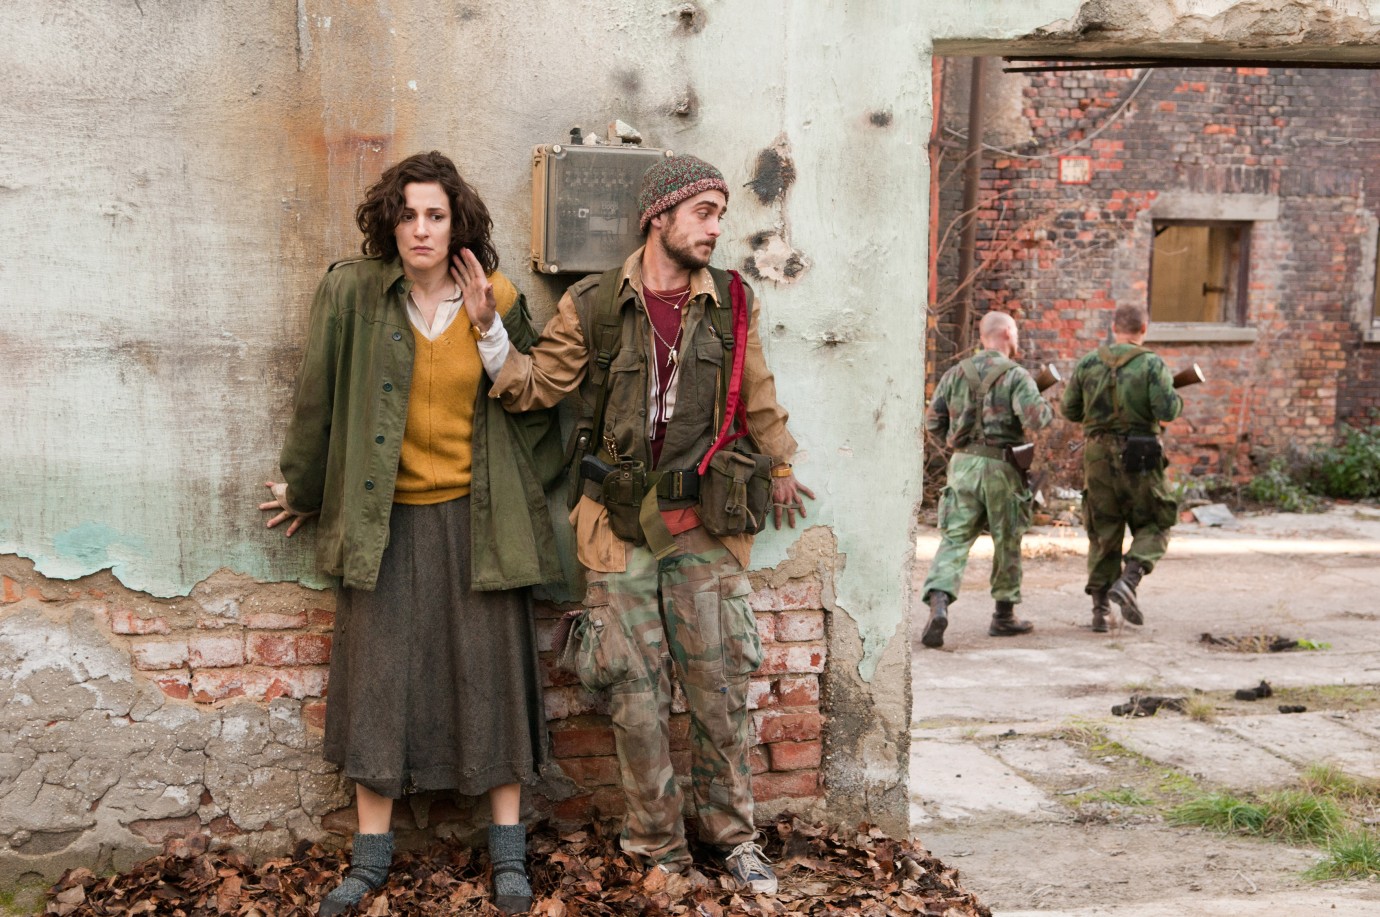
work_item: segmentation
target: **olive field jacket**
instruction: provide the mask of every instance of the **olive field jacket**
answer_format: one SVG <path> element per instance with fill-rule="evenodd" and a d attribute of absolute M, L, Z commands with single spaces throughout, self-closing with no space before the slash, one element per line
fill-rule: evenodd
<path fill-rule="evenodd" d="M 334 263 L 321 282 L 314 298 L 292 414 L 280 458 L 290 508 L 299 513 L 318 511 L 316 563 L 322 573 L 340 577 L 347 588 L 374 589 L 386 544 L 413 369 L 415 338 L 404 307 L 411 288 L 398 259 L 362 258 Z M 470 499 L 472 588 L 494 590 L 560 581 L 562 575 L 543 487 L 560 477 L 563 454 L 555 412 L 547 409 L 511 415 L 489 394 L 490 382 L 484 373 L 477 392 L 471 448 L 473 459 Z M 495 276 L 499 310 L 513 345 L 524 352 L 537 341 L 524 298 L 505 280 Z"/>

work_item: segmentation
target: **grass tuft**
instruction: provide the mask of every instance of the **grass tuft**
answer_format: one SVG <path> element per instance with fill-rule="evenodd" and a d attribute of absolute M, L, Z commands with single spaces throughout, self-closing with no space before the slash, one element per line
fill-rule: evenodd
<path fill-rule="evenodd" d="M 1306 878 L 1317 880 L 1348 878 L 1380 877 L 1380 839 L 1371 831 L 1357 830 L 1342 833 L 1333 837 L 1327 845 L 1327 857 L 1304 873 Z"/>
<path fill-rule="evenodd" d="M 1345 802 L 1362 802 L 1380 800 L 1380 783 L 1350 776 L 1332 764 L 1320 763 L 1311 765 L 1306 769 L 1301 779 L 1304 788 L 1312 793 Z"/>
<path fill-rule="evenodd" d="M 1194 824 L 1220 831 L 1242 833 L 1295 843 L 1324 844 L 1343 827 L 1346 821 L 1346 815 L 1332 799 L 1315 795 L 1306 791 L 1290 790 L 1271 794 L 1258 801 L 1247 800 L 1225 793 L 1208 794 L 1175 807 L 1167 815 L 1172 824 Z"/>
<path fill-rule="evenodd" d="M 1205 723 L 1209 723 L 1215 721 L 1216 707 L 1209 698 L 1202 696 L 1194 696 L 1187 699 L 1183 712 L 1192 720 Z"/>
<path fill-rule="evenodd" d="M 1109 803 L 1114 805 L 1126 807 L 1143 807 L 1153 805 L 1154 800 L 1132 787 L 1124 787 L 1113 790 L 1105 790 L 1087 795 L 1088 801 Z"/>

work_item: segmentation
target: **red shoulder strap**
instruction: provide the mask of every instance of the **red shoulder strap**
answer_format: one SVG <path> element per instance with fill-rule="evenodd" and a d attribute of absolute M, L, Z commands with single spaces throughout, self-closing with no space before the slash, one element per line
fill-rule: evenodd
<path fill-rule="evenodd" d="M 749 318 L 745 290 L 739 272 L 730 269 L 730 294 L 734 348 L 722 427 L 697 468 L 698 474 L 703 475 L 716 452 L 747 433 L 746 405 L 742 397 L 742 384 L 748 335 Z M 739 427 L 737 433 L 731 432 L 736 420 Z"/>

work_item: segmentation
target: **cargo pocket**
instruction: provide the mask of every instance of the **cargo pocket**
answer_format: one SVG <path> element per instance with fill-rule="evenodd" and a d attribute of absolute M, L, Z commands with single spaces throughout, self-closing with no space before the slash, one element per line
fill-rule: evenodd
<path fill-rule="evenodd" d="M 1034 495 L 1029 489 L 1017 490 L 1013 495 L 1016 503 L 1015 512 L 1016 530 L 1019 535 L 1024 535 L 1031 527 L 1033 516 Z"/>
<path fill-rule="evenodd" d="M 937 514 L 937 526 L 942 532 L 946 527 L 947 521 L 952 512 L 956 498 L 956 494 L 952 486 L 946 485 L 941 492 L 938 503 Z"/>
<path fill-rule="evenodd" d="M 1154 503 L 1154 509 L 1152 517 L 1157 528 L 1166 532 L 1178 522 L 1179 512 L 1178 502 L 1170 493 L 1167 482 L 1161 481 L 1154 486 L 1151 492 L 1151 496 Z"/>
<path fill-rule="evenodd" d="M 763 662 L 763 651 L 755 617 L 748 604 L 747 597 L 751 589 L 746 575 L 737 574 L 720 578 L 719 588 L 719 608 L 725 676 L 731 678 L 744 677 L 757 670 Z"/>
<path fill-rule="evenodd" d="M 575 663 L 576 674 L 585 689 L 594 692 L 627 680 L 630 664 L 630 647 L 619 620 L 609 603 L 607 582 L 589 583 L 585 604 L 586 610 L 576 625 L 579 640 Z"/>

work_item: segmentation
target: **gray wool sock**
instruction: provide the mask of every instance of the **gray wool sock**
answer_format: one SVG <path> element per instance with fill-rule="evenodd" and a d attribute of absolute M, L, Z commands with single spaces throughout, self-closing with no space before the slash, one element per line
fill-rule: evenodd
<path fill-rule="evenodd" d="M 512 825 L 491 825 L 489 829 L 489 850 L 494 873 L 495 896 L 530 898 L 533 892 L 525 870 L 526 848 L 526 830 L 524 824 Z M 523 871 L 506 871 L 515 867 Z"/>
<path fill-rule="evenodd" d="M 343 882 L 323 898 L 320 913 L 324 915 L 339 914 L 358 903 L 365 894 L 383 885 L 386 880 L 394 850 L 394 836 L 392 832 L 384 834 L 354 834 L 351 857 L 351 868 Z"/>

